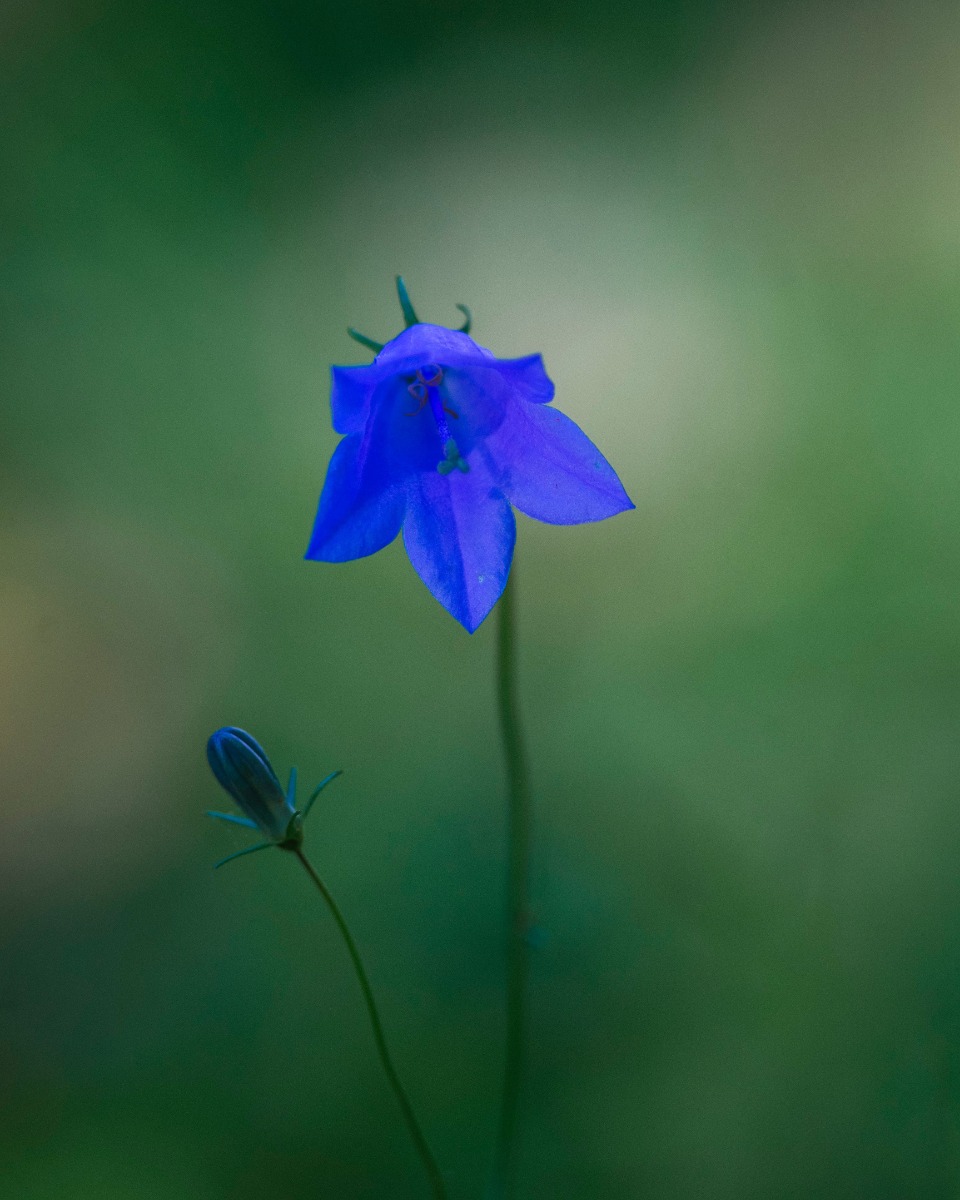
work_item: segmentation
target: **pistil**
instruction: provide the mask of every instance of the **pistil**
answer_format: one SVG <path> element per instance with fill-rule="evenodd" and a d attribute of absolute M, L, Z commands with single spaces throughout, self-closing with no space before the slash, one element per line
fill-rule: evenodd
<path fill-rule="evenodd" d="M 436 464 L 439 474 L 448 475 L 455 469 L 463 473 L 469 472 L 469 465 L 460 454 L 456 441 L 450 431 L 447 416 L 458 419 L 460 415 L 446 404 L 440 390 L 443 377 L 442 369 L 437 364 L 429 364 L 417 371 L 416 380 L 408 386 L 408 392 L 418 403 L 418 408 L 408 415 L 414 415 L 429 404 L 443 448 L 445 458 Z"/>

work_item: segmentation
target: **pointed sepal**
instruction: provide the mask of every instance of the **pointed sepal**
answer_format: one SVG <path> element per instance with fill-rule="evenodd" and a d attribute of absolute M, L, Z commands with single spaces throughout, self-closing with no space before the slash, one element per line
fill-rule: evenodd
<path fill-rule="evenodd" d="M 350 337 L 357 342 L 377 354 L 384 349 L 384 344 L 376 341 L 368 337 L 352 327 L 348 327 L 347 332 Z"/>
<path fill-rule="evenodd" d="M 315 788 L 308 799 L 301 814 L 303 820 L 305 820 L 313 806 L 316 800 L 325 787 L 336 778 L 343 774 L 342 770 L 336 770 L 324 778 Z"/>
<path fill-rule="evenodd" d="M 404 280 L 399 274 L 396 278 L 396 284 L 399 302 L 403 313 L 405 324 L 407 328 L 420 323 L 411 301 Z"/>
<path fill-rule="evenodd" d="M 248 818 L 220 812 L 208 810 L 205 815 L 212 818 L 254 829 L 258 828 L 256 823 Z"/>
<path fill-rule="evenodd" d="M 243 856 L 266 849 L 275 844 L 271 842 L 263 842 L 238 851 L 216 862 L 213 869 L 218 869 L 227 863 Z"/>

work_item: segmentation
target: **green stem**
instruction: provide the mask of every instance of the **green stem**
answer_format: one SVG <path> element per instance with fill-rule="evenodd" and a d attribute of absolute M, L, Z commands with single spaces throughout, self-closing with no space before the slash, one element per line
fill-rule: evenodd
<path fill-rule="evenodd" d="M 522 1073 L 528 963 L 528 901 L 532 815 L 528 769 L 520 720 L 516 679 L 514 578 L 516 570 L 515 564 L 498 606 L 497 699 L 507 779 L 508 809 L 507 944 L 507 996 L 505 1064 L 494 1170 L 494 1197 L 510 1197 L 513 1188 L 517 1115 Z"/>
<path fill-rule="evenodd" d="M 301 848 L 297 847 L 294 852 L 324 899 L 341 933 L 353 964 L 368 1012 L 379 1057 L 386 1077 L 398 1101 L 413 1142 L 431 1182 L 432 1191 L 437 1200 L 446 1200 L 446 1191 L 441 1174 L 415 1116 L 410 1101 L 395 1069 L 388 1050 L 382 1024 L 367 975 L 354 940 L 339 907 Z"/>

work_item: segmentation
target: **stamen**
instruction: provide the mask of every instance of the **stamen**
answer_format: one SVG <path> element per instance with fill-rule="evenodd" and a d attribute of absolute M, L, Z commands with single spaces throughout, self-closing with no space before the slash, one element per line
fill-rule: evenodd
<path fill-rule="evenodd" d="M 408 416 L 413 416 L 420 412 L 428 402 L 429 398 L 429 392 L 422 382 L 416 382 L 409 385 L 407 389 L 409 393 L 414 399 L 418 401 L 418 407 L 414 410 L 404 414 Z"/>
<path fill-rule="evenodd" d="M 443 447 L 445 457 L 436 465 L 440 475 L 447 475 L 456 469 L 463 473 L 469 472 L 469 465 L 461 455 L 455 439 L 451 435 L 447 422 L 447 415 L 458 420 L 460 414 L 452 408 L 441 394 L 440 387 L 444 377 L 443 370 L 438 364 L 430 363 L 418 369 L 414 380 L 407 385 L 407 391 L 417 402 L 417 409 L 404 415 L 415 416 L 429 403 L 431 410 Z"/>
<path fill-rule="evenodd" d="M 417 379 L 422 383 L 428 387 L 438 387 L 443 379 L 443 372 L 441 367 L 436 364 L 429 364 L 417 370 Z"/>

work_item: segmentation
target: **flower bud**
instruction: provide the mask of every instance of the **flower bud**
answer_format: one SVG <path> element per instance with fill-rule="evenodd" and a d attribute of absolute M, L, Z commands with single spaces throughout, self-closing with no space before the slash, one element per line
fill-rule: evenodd
<path fill-rule="evenodd" d="M 210 767 L 219 784 L 228 792 L 245 815 L 272 841 L 281 842 L 287 839 L 292 821 L 296 814 L 263 749 L 248 733 L 236 727 L 225 727 L 216 731 L 207 742 L 207 756 Z"/>

